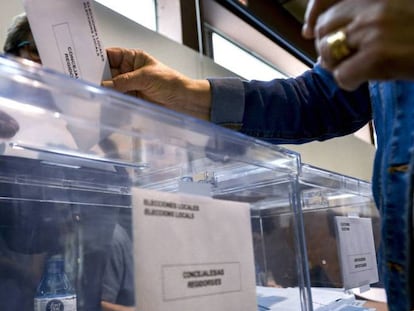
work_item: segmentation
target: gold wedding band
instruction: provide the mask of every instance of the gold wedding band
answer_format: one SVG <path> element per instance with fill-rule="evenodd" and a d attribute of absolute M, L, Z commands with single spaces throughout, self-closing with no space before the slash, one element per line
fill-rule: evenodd
<path fill-rule="evenodd" d="M 344 30 L 340 30 L 336 32 L 327 36 L 326 40 L 331 56 L 335 61 L 339 61 L 348 56 L 352 53 L 347 43 L 347 41 L 346 34 Z"/>

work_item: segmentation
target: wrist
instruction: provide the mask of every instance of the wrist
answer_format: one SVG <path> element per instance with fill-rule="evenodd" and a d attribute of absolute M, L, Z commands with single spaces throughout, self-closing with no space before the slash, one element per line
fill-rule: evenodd
<path fill-rule="evenodd" d="M 202 79 L 197 80 L 189 79 L 186 84 L 185 91 L 186 89 L 186 97 L 185 101 L 187 106 L 189 110 L 191 110 L 193 115 L 202 119 L 206 120 L 210 120 L 211 100 L 211 89 L 210 84 L 208 80 Z"/>

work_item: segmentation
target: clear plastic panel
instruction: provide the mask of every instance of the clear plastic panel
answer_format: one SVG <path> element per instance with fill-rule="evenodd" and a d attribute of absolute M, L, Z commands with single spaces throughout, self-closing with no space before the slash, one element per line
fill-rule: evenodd
<path fill-rule="evenodd" d="M 328 305 L 338 299 L 344 298 L 353 299 L 353 294 L 344 288 L 343 271 L 340 256 L 340 247 L 336 222 L 336 218 L 341 216 L 354 218 L 369 219 L 372 225 L 373 239 L 376 252 L 379 248 L 380 226 L 379 215 L 374 203 L 370 183 L 368 182 L 308 165 L 302 163 L 298 179 L 296 197 L 301 208 L 302 216 L 294 220 L 303 222 L 304 236 L 306 247 L 306 255 L 305 262 L 301 265 L 309 267 L 309 274 L 303 274 L 304 277 L 309 277 L 309 283 L 311 287 L 312 305 L 314 309 Z M 296 242 L 292 241 L 291 226 L 293 219 L 289 213 L 289 200 L 272 200 L 271 205 L 278 207 L 266 209 L 266 200 L 262 202 L 261 208 L 254 210 L 254 236 L 257 240 L 255 256 L 263 269 L 258 279 L 264 284 L 275 284 L 284 287 L 297 282 L 291 278 L 296 275 L 290 271 L 295 268 L 293 264 L 295 255 L 292 246 Z M 289 193 L 288 184 L 272 185 L 282 192 Z M 277 297 L 278 291 L 277 287 L 267 289 L 266 293 Z M 283 260 L 276 254 L 281 254 L 291 260 Z M 381 282 L 369 285 L 373 287 L 381 287 Z"/>
<path fill-rule="evenodd" d="M 302 165 L 299 180 L 299 185 L 308 258 L 310 277 L 314 307 L 322 300 L 323 290 L 327 289 L 331 290 L 333 302 L 336 298 L 346 297 L 350 292 L 344 290 L 343 268 L 340 257 L 341 255 L 336 217 L 344 217 L 369 219 L 372 225 L 372 231 L 375 249 L 378 256 L 380 236 L 380 225 L 379 214 L 372 197 L 371 184 L 365 181 L 335 173 L 307 165 Z M 380 282 L 361 284 L 362 286 L 382 287 Z M 375 265 L 373 269 L 379 269 Z M 368 237 L 360 237 L 364 239 Z"/>
<path fill-rule="evenodd" d="M 307 282 L 307 266 L 301 215 L 296 194 L 299 155 L 295 153 L 202 121 L 167 110 L 147 102 L 79 81 L 45 70 L 34 64 L 0 57 L 0 110 L 15 119 L 20 126 L 16 135 L 1 141 L 0 173 L 0 300 L 12 310 L 32 310 L 34 297 L 48 258 L 57 253 L 63 256 L 66 275 L 76 292 L 77 310 L 101 310 L 102 301 L 129 307 L 136 305 L 133 282 L 132 217 L 133 187 L 177 193 L 185 183 L 207 184 L 212 198 L 250 203 L 251 207 L 252 228 L 259 302 L 274 310 L 311 310 Z M 278 294 L 269 296 L 265 289 L 278 289 Z"/>
<path fill-rule="evenodd" d="M 77 157 L 99 163 L 117 164 L 142 169 L 148 167 L 152 170 L 163 169 L 184 163 L 189 159 L 206 158 L 214 162 L 236 161 L 254 165 L 267 167 L 283 174 L 297 171 L 297 154 L 289 151 L 210 124 L 119 93 L 70 79 L 58 74 L 44 70 L 32 63 L 24 66 L 6 58 L 1 58 L 0 63 L 2 70 L 0 74 L 1 84 L 0 89 L 2 111 L 10 114 L 17 120 L 21 128 L 15 137 L 8 142 L 8 147 L 53 155 L 68 155 L 71 161 Z"/>

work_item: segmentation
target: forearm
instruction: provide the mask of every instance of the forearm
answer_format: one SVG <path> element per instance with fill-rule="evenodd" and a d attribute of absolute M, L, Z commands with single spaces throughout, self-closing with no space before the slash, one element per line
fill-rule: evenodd
<path fill-rule="evenodd" d="M 371 113 L 368 89 L 366 84 L 355 92 L 344 92 L 337 87 L 331 75 L 320 69 L 314 69 L 295 79 L 268 81 L 270 82 L 256 81 L 245 82 L 233 79 L 212 79 L 212 113 L 211 118 L 213 122 L 226 126 L 239 129 L 246 134 L 276 143 L 301 143 L 316 140 L 322 140 L 351 133 L 366 124 L 371 119 Z"/>

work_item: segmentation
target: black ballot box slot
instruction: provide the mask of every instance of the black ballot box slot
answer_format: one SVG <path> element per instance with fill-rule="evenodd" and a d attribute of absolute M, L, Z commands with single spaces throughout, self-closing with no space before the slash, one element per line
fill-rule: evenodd
<path fill-rule="evenodd" d="M 40 278 L 45 260 L 51 255 L 60 254 L 65 258 L 66 271 L 77 293 L 78 310 L 100 310 L 101 283 L 114 236 L 115 227 L 119 225 L 120 210 L 130 209 L 131 200 L 129 192 L 130 180 L 126 170 L 115 168 L 111 171 L 88 167 L 51 164 L 37 159 L 1 156 L 0 161 L 0 284 L 0 309 L 5 310 L 32 310 L 35 291 Z M 15 301 L 20 301 L 19 306 L 25 306 L 25 309 L 15 306 Z"/>

